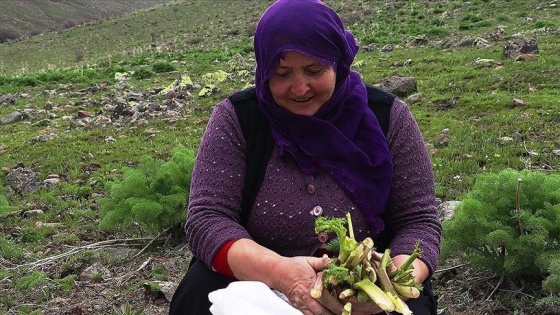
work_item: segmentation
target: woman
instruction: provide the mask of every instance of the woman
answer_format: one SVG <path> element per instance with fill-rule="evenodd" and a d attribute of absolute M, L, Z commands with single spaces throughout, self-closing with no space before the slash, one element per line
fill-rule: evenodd
<path fill-rule="evenodd" d="M 433 178 L 430 160 L 417 125 L 406 104 L 393 96 L 377 91 L 388 104 L 387 118 L 377 118 L 359 73 L 349 70 L 358 49 L 353 36 L 346 32 L 338 14 L 318 0 L 280 0 L 271 5 L 263 14 L 257 25 L 254 42 L 256 60 L 255 89 L 241 97 L 245 103 L 254 103 L 266 126 L 258 130 L 271 136 L 272 152 L 266 156 L 262 177 L 252 189 L 257 191 L 249 203 L 247 214 L 242 212 L 249 171 L 254 165 L 250 161 L 255 154 L 249 143 L 262 132 L 244 133 L 238 95 L 226 99 L 215 107 L 200 146 L 192 177 L 190 201 L 185 229 L 189 245 L 196 258 L 176 292 L 171 305 L 171 314 L 209 314 L 208 292 L 225 287 L 234 280 L 257 280 L 285 294 L 295 308 L 306 314 L 341 314 L 343 302 L 334 300 L 328 293 L 316 301 L 309 294 L 318 272 L 326 267 L 329 259 L 320 258 L 325 239 L 319 240 L 314 231 L 315 218 L 319 215 L 341 217 L 350 211 L 357 240 L 372 236 L 379 251 L 389 246 L 396 268 L 406 259 L 418 240 L 422 241 L 423 256 L 414 262 L 414 276 L 426 286 L 421 297 L 407 301 L 414 314 L 434 314 L 436 307 L 428 281 L 437 266 L 441 227 L 436 215 Z M 351 314 L 375 314 L 382 311 L 375 304 L 355 302 Z M 389 125 L 385 137 L 380 121 Z"/>

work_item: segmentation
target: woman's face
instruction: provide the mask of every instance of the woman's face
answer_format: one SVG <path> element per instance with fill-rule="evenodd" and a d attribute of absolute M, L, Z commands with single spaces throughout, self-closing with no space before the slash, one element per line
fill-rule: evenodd
<path fill-rule="evenodd" d="M 336 81 L 336 75 L 332 66 L 328 67 L 323 66 L 319 61 L 295 51 L 290 51 L 285 53 L 284 57 L 275 68 L 272 76 L 269 80 L 269 88 L 276 103 L 280 106 L 293 113 L 309 116 L 314 115 L 320 108 L 333 95 Z"/>

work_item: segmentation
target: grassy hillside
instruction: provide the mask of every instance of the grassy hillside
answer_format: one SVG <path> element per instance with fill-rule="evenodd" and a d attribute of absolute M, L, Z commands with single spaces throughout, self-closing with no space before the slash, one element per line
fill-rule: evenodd
<path fill-rule="evenodd" d="M 149 52 L 185 51 L 189 49 L 210 46 L 216 47 L 228 45 L 242 37 L 246 42 L 259 13 L 267 4 L 266 0 L 244 3 L 244 8 L 239 8 L 236 1 L 213 2 L 201 1 L 182 1 L 163 6 L 157 9 L 129 15 L 96 25 L 87 25 L 11 43 L 0 44 L 0 75 L 17 75 L 65 67 L 77 66 L 97 60 L 110 60 L 112 56 L 123 57 L 136 56 Z M 230 20 L 224 18 L 233 12 Z"/>
<path fill-rule="evenodd" d="M 172 2 L 109 20 L 0 44 L 0 234 L 0 314 L 32 314 L 123 313 L 126 306 L 147 314 L 166 314 L 167 301 L 155 284 L 164 281 L 175 283 L 182 276 L 189 258 L 183 242 L 165 235 L 154 236 L 139 227 L 114 231 L 99 230 L 100 198 L 107 196 L 106 183 L 121 179 L 125 168 L 138 166 L 143 155 L 166 161 L 180 144 L 195 151 L 213 105 L 234 91 L 252 83 L 253 57 L 251 37 L 258 17 L 272 1 L 232 1 L 186 0 Z M 558 173 L 560 165 L 560 10 L 554 2 L 530 1 L 390 1 L 326 0 L 339 12 L 362 46 L 354 66 L 369 83 L 378 84 L 385 78 L 395 75 L 415 77 L 421 98 L 409 102 L 429 148 L 435 171 L 438 197 L 443 200 L 459 200 L 471 189 L 476 174 L 512 168 Z M 500 277 L 486 274 L 453 283 L 453 287 L 437 286 L 441 304 L 454 314 L 546 313 L 546 309 L 538 311 L 527 297 L 535 292 L 514 295 L 512 287 L 490 294 Z M 518 36 L 535 39 L 539 52 L 520 60 L 504 57 L 504 47 Z M 19 176 L 57 183 L 51 188 L 28 191 L 7 186 L 18 167 L 30 171 Z M 194 82 L 166 97 L 158 93 L 184 74 Z M 84 270 L 96 263 L 106 267 L 89 278 L 82 277 Z M 475 271 L 459 268 L 459 275 L 475 275 Z M 142 250 L 147 244 L 158 245 L 158 251 Z M 24 1 L 7 1 L 11 8 Z M 56 1 L 67 8 L 72 1 Z M 442 262 L 443 270 L 453 262 Z M 202 89 L 214 85 L 208 94 Z M 125 2 L 111 1 L 115 6 Z"/>
<path fill-rule="evenodd" d="M 0 32 L 5 30 L 15 32 L 21 36 L 35 35 L 65 29 L 77 25 L 101 21 L 141 10 L 152 8 L 156 6 L 173 0 L 137 0 L 133 1 L 115 0 L 74 0 L 70 1 L 66 0 L 60 1 L 47 0 L 35 1 L 3 0 L 0 15 Z"/>

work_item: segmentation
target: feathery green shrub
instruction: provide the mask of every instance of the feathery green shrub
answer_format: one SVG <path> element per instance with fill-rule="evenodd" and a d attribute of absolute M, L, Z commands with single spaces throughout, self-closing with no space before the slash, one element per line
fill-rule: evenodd
<path fill-rule="evenodd" d="M 156 73 L 162 73 L 176 71 L 177 69 L 174 65 L 168 62 L 157 62 L 152 65 L 152 70 Z"/>
<path fill-rule="evenodd" d="M 137 70 L 132 74 L 133 79 L 134 78 L 139 79 L 144 79 L 152 77 L 155 74 L 150 70 L 145 68 L 141 68 Z"/>
<path fill-rule="evenodd" d="M 171 160 L 166 162 L 154 160 L 151 156 L 142 156 L 138 168 L 123 168 L 123 181 L 108 182 L 106 185 L 108 196 L 100 200 L 102 218 L 99 225 L 102 230 L 116 230 L 117 228 L 134 229 L 134 225 L 137 224 L 146 231 L 150 233 L 157 233 L 182 222 L 186 216 L 186 207 L 188 203 L 189 192 L 192 169 L 195 157 L 195 152 L 188 150 L 184 146 L 180 146 L 174 150 Z"/>
<path fill-rule="evenodd" d="M 485 174 L 477 177 L 474 187 L 456 209 L 454 218 L 443 223 L 442 259 L 456 253 L 465 253 L 473 266 L 488 269 L 513 281 L 523 280 L 528 281 L 542 281 L 542 289 L 546 292 L 560 292 L 560 175 L 525 170 L 520 172 L 507 169 L 499 173 Z"/>
<path fill-rule="evenodd" d="M 0 194 L 0 214 L 7 213 L 15 210 L 16 208 L 17 207 L 10 206 L 8 200 L 4 195 Z M 0 192 L 1 194 L 1 190 Z"/>

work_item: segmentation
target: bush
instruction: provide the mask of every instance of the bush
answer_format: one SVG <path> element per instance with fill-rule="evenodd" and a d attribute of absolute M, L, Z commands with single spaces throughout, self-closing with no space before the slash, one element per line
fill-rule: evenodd
<path fill-rule="evenodd" d="M 82 61 L 84 59 L 84 55 L 83 51 L 82 51 L 78 49 L 76 49 L 74 53 L 76 63 L 77 62 Z"/>
<path fill-rule="evenodd" d="M 558 24 L 552 21 L 548 20 L 539 20 L 535 22 L 535 27 L 538 28 L 549 27 L 553 28 L 557 27 Z"/>
<path fill-rule="evenodd" d="M 24 291 L 33 289 L 45 283 L 48 279 L 48 277 L 46 273 L 41 271 L 34 270 L 34 271 L 27 275 L 22 277 L 18 282 L 16 285 L 17 290 L 20 291 Z"/>
<path fill-rule="evenodd" d="M 141 69 L 136 70 L 132 75 L 133 78 L 140 79 L 144 79 L 152 77 L 154 73 L 148 69 L 143 68 L 139 68 Z"/>
<path fill-rule="evenodd" d="M 15 40 L 21 37 L 21 34 L 20 34 L 16 31 L 9 29 L 0 29 L 0 43 L 2 43 Z"/>
<path fill-rule="evenodd" d="M 549 292 L 560 292 L 560 175 L 526 171 L 518 172 L 511 170 L 505 170 L 497 174 L 487 174 L 477 177 L 474 187 L 456 209 L 454 219 L 444 222 L 442 249 L 442 259 L 457 253 L 464 253 L 474 267 L 489 269 L 511 281 L 524 281 L 542 282 L 542 290 Z"/>
<path fill-rule="evenodd" d="M 10 260 L 20 259 L 24 257 L 24 253 L 22 249 L 21 249 L 16 245 L 11 242 L 0 235 L 0 257 Z"/>
<path fill-rule="evenodd" d="M 67 20 L 63 22 L 62 27 L 64 29 L 68 29 L 76 26 L 77 25 L 75 21 L 71 20 Z"/>
<path fill-rule="evenodd" d="M 104 230 L 115 230 L 121 227 L 127 229 L 136 229 L 135 224 L 137 224 L 149 233 L 156 233 L 176 225 L 184 221 L 186 213 L 192 169 L 195 157 L 195 153 L 180 146 L 174 152 L 171 160 L 167 162 L 157 161 L 147 155 L 142 157 L 138 168 L 124 168 L 123 173 L 123 181 L 107 183 L 107 190 L 109 197 L 100 200 L 102 218 L 99 227 Z"/>
<path fill-rule="evenodd" d="M 4 213 L 12 212 L 12 211 L 16 210 L 16 207 L 10 206 L 8 201 L 6 197 L 5 196 L 0 194 L 0 215 Z"/>
<path fill-rule="evenodd" d="M 176 70 L 176 67 L 172 64 L 168 62 L 158 62 L 152 65 L 152 70 L 157 73 L 162 73 L 174 71 Z"/>

